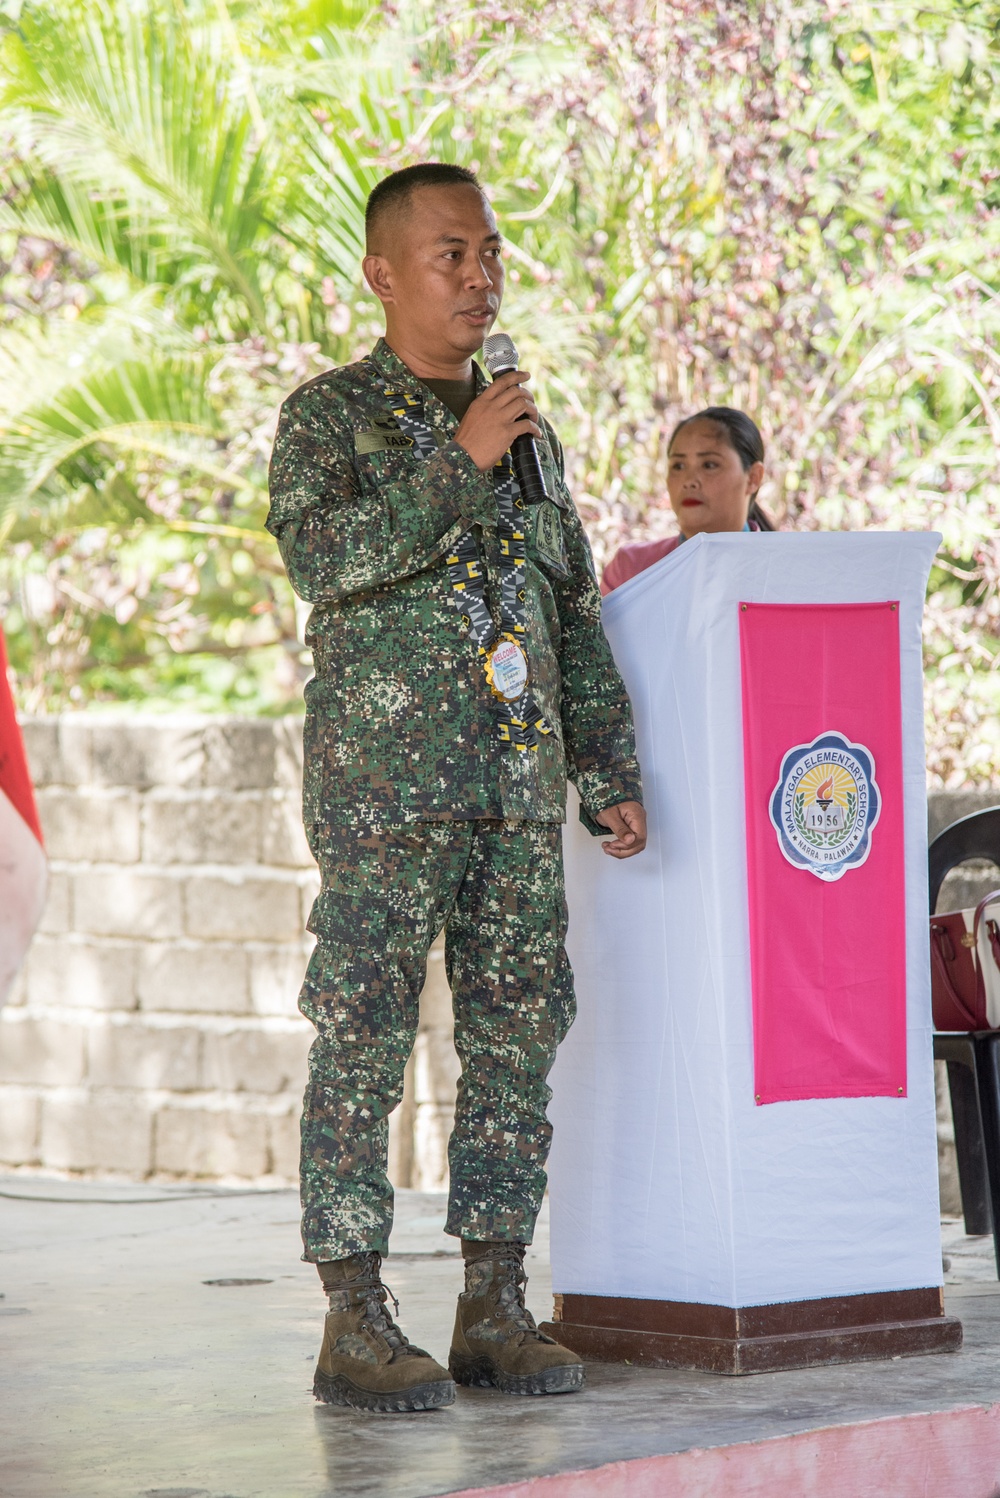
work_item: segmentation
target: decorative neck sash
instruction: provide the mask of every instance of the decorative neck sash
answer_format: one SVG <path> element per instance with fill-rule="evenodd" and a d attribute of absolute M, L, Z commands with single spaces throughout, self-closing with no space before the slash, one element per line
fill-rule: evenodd
<path fill-rule="evenodd" d="M 486 572 L 473 528 L 461 535 L 447 558 L 451 601 L 474 640 L 489 688 L 500 704 L 499 739 L 519 752 L 537 751 L 539 738 L 553 733 L 529 691 L 530 669 L 524 642 L 528 639 L 525 603 L 525 534 L 520 517 L 523 506 L 509 451 L 492 469 L 498 516 L 500 600 L 489 597 Z M 412 440 L 414 453 L 423 461 L 439 451 L 434 432 L 426 420 L 423 400 L 394 388 L 376 372 L 375 381 L 401 431 Z"/>

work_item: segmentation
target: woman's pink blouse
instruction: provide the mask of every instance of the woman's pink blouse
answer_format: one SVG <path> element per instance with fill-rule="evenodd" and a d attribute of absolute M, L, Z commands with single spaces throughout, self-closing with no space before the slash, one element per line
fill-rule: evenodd
<path fill-rule="evenodd" d="M 606 595 L 622 584 L 653 565 L 668 555 L 680 545 L 681 537 L 676 535 L 669 538 L 646 543 L 631 543 L 621 546 L 604 570 L 601 585 L 602 594 Z"/>

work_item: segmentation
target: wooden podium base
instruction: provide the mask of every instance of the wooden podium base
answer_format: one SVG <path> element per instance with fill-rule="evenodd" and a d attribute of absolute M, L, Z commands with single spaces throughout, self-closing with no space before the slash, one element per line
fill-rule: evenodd
<path fill-rule="evenodd" d="M 540 1329 L 588 1360 L 656 1367 L 690 1368 L 713 1373 L 735 1375 L 956 1351 L 962 1346 L 962 1322 L 945 1315 L 941 1288 L 925 1288 L 736 1308 L 705 1304 L 568 1294 L 555 1296 L 554 1319 Z"/>

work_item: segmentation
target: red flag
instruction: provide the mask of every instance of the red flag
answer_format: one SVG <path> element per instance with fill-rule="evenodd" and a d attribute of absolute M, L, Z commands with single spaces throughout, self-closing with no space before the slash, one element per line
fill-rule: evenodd
<path fill-rule="evenodd" d="M 890 602 L 854 605 L 740 605 L 749 902 L 756 1100 L 760 1103 L 807 1098 L 905 1095 L 906 1086 L 906 952 L 901 703 L 898 605 Z"/>
<path fill-rule="evenodd" d="M 0 1005 L 4 1001 L 40 919 L 45 900 L 46 864 L 40 824 L 23 743 L 9 686 L 7 659 L 2 630 L 0 630 Z"/>

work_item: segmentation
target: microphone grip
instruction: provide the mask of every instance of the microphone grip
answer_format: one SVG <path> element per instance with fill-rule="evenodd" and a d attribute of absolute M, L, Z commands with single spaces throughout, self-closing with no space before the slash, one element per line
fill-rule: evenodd
<path fill-rule="evenodd" d="M 549 498 L 544 475 L 542 470 L 535 440 L 532 434 L 525 433 L 515 438 L 510 447 L 512 461 L 522 499 L 525 504 L 540 504 Z"/>

